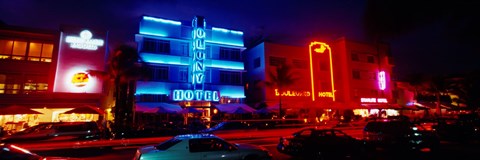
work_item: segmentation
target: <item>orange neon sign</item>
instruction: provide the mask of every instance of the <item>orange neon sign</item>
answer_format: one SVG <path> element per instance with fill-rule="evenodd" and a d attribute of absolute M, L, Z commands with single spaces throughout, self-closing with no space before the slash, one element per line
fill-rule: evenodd
<path fill-rule="evenodd" d="M 332 94 L 322 94 L 326 97 L 331 97 L 334 102 L 335 100 L 335 96 L 334 91 L 335 93 L 334 85 L 333 70 L 332 59 L 332 55 L 331 48 L 326 43 L 320 42 L 318 42 L 314 41 L 316 42 L 311 42 L 309 46 L 309 54 L 310 64 L 311 84 L 312 91 L 311 93 L 315 93 L 314 82 L 314 75 L 313 71 L 312 54 L 313 56 L 312 50 L 316 53 L 321 53 L 321 54 L 325 52 L 325 50 L 328 50 L 329 54 L 329 59 L 331 82 L 332 91 L 330 93 Z M 312 94 L 312 101 L 315 101 L 315 96 Z M 314 48 L 314 46 L 317 46 L 317 48 Z"/>
<path fill-rule="evenodd" d="M 274 89 L 275 92 L 275 96 L 285 96 L 298 97 L 303 96 L 308 97 L 312 94 L 308 91 L 293 91 L 295 90 L 291 91 L 291 90 L 284 91 L 281 93 L 277 90 L 279 89 Z"/>

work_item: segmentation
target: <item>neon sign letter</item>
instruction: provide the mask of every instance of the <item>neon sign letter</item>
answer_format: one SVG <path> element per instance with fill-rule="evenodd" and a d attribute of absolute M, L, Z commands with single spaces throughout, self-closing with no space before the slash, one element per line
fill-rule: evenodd
<path fill-rule="evenodd" d="M 194 89 L 196 89 L 198 84 L 200 86 L 197 88 L 203 88 L 203 84 L 205 79 L 204 76 L 205 68 L 204 64 L 205 56 L 205 42 L 206 34 L 205 30 L 206 26 L 206 23 L 204 18 L 199 16 L 197 16 L 193 19 L 192 23 L 193 31 L 192 30 L 193 40 L 192 44 L 193 48 L 193 53 L 192 74 L 192 81 Z"/>
<path fill-rule="evenodd" d="M 332 92 L 331 90 L 332 95 L 327 97 L 331 97 L 334 102 L 335 100 L 335 96 L 334 91 L 335 93 L 334 85 L 333 70 L 332 59 L 332 55 L 331 48 L 326 43 L 320 42 L 311 42 L 309 48 L 310 67 L 311 80 L 312 92 L 310 93 L 315 93 L 314 84 L 314 76 L 312 54 L 312 50 L 316 53 L 324 53 L 328 48 L 329 54 L 329 59 L 331 84 Z M 312 101 L 315 101 L 315 94 L 312 94 Z M 315 45 L 319 46 L 317 47 L 319 48 L 314 48 Z"/>
<path fill-rule="evenodd" d="M 67 43 L 69 43 L 71 48 L 87 50 L 97 50 L 98 48 L 99 47 L 104 45 L 104 41 L 101 39 L 92 39 L 92 33 L 88 30 L 84 30 L 80 32 L 79 36 L 66 36 L 65 41 Z"/>
<path fill-rule="evenodd" d="M 172 100 L 175 101 L 181 101 L 186 100 L 190 101 L 193 100 L 204 101 L 202 100 L 209 101 L 213 101 L 218 102 L 220 98 L 219 97 L 219 92 L 217 91 L 213 91 L 205 90 L 207 91 L 201 90 L 173 90 L 172 96 Z"/>
<path fill-rule="evenodd" d="M 386 86 L 386 82 L 385 71 L 380 71 L 378 74 L 379 85 L 379 89 L 381 90 L 385 90 Z"/>

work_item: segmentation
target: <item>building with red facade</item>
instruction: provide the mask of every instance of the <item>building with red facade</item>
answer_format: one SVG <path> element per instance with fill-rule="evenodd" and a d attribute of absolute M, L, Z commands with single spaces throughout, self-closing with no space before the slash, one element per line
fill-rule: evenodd
<path fill-rule="evenodd" d="M 367 44 L 341 38 L 329 43 L 313 42 L 304 46 L 293 46 L 264 42 L 246 51 L 247 85 L 246 93 L 248 102 L 256 104 L 263 103 L 270 107 L 277 108 L 281 98 L 281 107 L 287 115 L 319 116 L 323 114 L 330 116 L 343 114 L 344 110 L 353 110 L 356 114 L 367 116 L 373 114 L 380 115 L 394 115 L 399 113 L 390 109 L 394 109 L 395 103 L 392 97 L 392 64 L 389 55 L 389 46 L 385 44 Z M 294 81 L 292 85 L 275 85 L 276 79 L 283 79 L 279 75 L 290 75 Z M 291 67 L 289 74 L 277 74 L 277 68 L 285 64 Z"/>
<path fill-rule="evenodd" d="M 105 66 L 107 46 L 106 39 L 106 32 L 96 32 L 84 28 L 68 27 L 63 27 L 59 30 L 47 30 L 21 27 L 17 26 L 0 26 L 0 109 L 13 106 L 21 108 L 26 107 L 38 112 L 40 114 L 14 114 L 0 113 L 0 126 L 9 123 L 27 122 L 30 126 L 43 122 L 68 121 L 87 121 L 98 120 L 99 114 L 61 114 L 72 109 L 88 105 L 97 107 L 106 106 L 106 92 L 103 85 L 104 81 L 100 79 L 88 75 L 87 70 L 104 70 Z"/>

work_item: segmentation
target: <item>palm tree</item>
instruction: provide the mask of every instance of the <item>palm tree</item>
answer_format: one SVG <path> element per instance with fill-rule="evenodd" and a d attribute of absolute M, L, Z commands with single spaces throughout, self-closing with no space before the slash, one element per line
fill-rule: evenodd
<path fill-rule="evenodd" d="M 292 71 L 292 66 L 285 64 L 287 63 L 283 63 L 276 67 L 275 66 L 275 70 L 269 70 L 268 73 L 269 78 L 270 76 L 270 81 L 266 81 L 265 84 L 270 87 L 277 87 L 279 93 L 282 93 L 284 88 L 289 86 L 293 84 L 300 78 L 298 74 L 298 73 Z M 282 94 L 280 94 L 279 97 L 279 117 L 283 117 L 282 102 Z"/>
<path fill-rule="evenodd" d="M 115 100 L 115 106 L 113 110 L 114 116 L 114 128 L 118 132 L 129 130 L 133 126 L 134 120 L 134 103 L 135 97 L 134 97 L 136 86 L 136 81 L 145 75 L 143 67 L 145 66 L 136 49 L 137 48 L 127 45 L 119 45 L 110 56 L 108 63 L 108 69 L 106 72 L 102 71 L 97 71 L 93 70 L 87 71 L 93 76 L 101 77 L 105 80 L 109 81 L 110 85 L 113 81 L 114 87 L 113 93 Z"/>

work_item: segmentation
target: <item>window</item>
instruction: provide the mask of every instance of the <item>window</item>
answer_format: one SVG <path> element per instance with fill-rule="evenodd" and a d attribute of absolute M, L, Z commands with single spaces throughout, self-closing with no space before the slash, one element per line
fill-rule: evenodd
<path fill-rule="evenodd" d="M 211 59 L 212 58 L 211 47 L 210 45 L 206 45 L 205 50 L 205 52 L 206 56 L 205 54 L 206 59 Z"/>
<path fill-rule="evenodd" d="M 229 146 L 229 144 L 219 139 L 215 138 L 203 138 L 199 139 L 190 139 L 189 142 L 189 148 L 190 152 L 202 152 L 217 151 L 228 150 Z"/>
<path fill-rule="evenodd" d="M 232 84 L 236 85 L 241 84 L 241 73 L 239 72 L 220 71 L 220 83 L 225 84 Z"/>
<path fill-rule="evenodd" d="M 169 68 L 165 66 L 152 66 L 148 67 L 149 73 L 151 73 L 151 79 L 154 81 L 168 81 L 169 77 Z"/>
<path fill-rule="evenodd" d="M 32 42 L 22 41 L 4 40 L 0 40 L 0 59 L 8 59 L 21 60 L 25 60 L 28 52 L 28 56 L 27 60 L 32 61 L 51 62 L 51 60 L 53 52 L 54 45 L 50 43 Z M 28 48 L 27 46 L 28 43 Z"/>
<path fill-rule="evenodd" d="M 358 63 L 359 59 L 358 54 L 356 53 L 352 53 L 351 56 L 351 60 L 353 61 L 357 61 Z"/>
<path fill-rule="evenodd" d="M 210 69 L 206 69 L 204 73 L 205 77 L 204 83 L 211 83 L 211 70 Z"/>
<path fill-rule="evenodd" d="M 279 66 L 285 64 L 286 60 L 286 58 L 278 57 L 270 56 L 269 58 L 269 62 L 270 66 Z"/>
<path fill-rule="evenodd" d="M 360 72 L 361 71 L 354 70 L 353 72 L 352 70 L 352 75 L 353 79 L 358 79 L 356 80 L 361 79 Z"/>
<path fill-rule="evenodd" d="M 170 41 L 160 40 L 155 39 L 145 38 L 143 43 L 142 50 L 144 52 L 156 53 L 160 53 L 169 54 L 170 52 Z"/>
<path fill-rule="evenodd" d="M 0 94 L 5 94 L 5 91 L 6 87 L 4 86 L 6 86 L 5 82 L 6 84 L 6 75 L 0 74 Z"/>
<path fill-rule="evenodd" d="M 260 67 L 261 63 L 260 62 L 260 57 L 254 59 L 254 64 L 253 68 L 257 68 Z"/>
<path fill-rule="evenodd" d="M 169 98 L 167 95 L 153 94 L 142 94 L 137 96 L 136 95 L 136 100 L 140 102 L 166 102 L 170 99 Z"/>
<path fill-rule="evenodd" d="M 42 92 L 46 92 L 46 91 L 48 88 L 48 84 L 46 83 L 38 83 L 26 82 L 28 83 L 24 83 L 24 94 L 37 93 Z"/>
<path fill-rule="evenodd" d="M 27 48 L 27 42 L 21 41 L 14 41 L 12 56 L 12 59 L 19 60 L 24 60 L 25 58 L 25 56 Z"/>
<path fill-rule="evenodd" d="M 179 68 L 179 74 L 178 78 L 179 76 L 179 81 L 182 82 L 187 82 L 188 80 L 188 68 L 186 67 L 181 67 L 183 68 Z"/>
<path fill-rule="evenodd" d="M 30 42 L 29 47 L 28 60 L 31 61 L 38 61 L 47 62 L 51 62 L 52 55 L 53 51 L 53 44 L 47 44 Z"/>
<path fill-rule="evenodd" d="M 175 138 L 173 138 L 160 144 L 156 146 L 155 145 L 155 149 L 160 150 L 166 150 L 171 147 L 177 144 L 182 141 L 182 140 Z"/>
<path fill-rule="evenodd" d="M 368 55 L 367 58 L 367 62 L 370 63 L 375 63 L 375 59 L 374 56 L 370 55 Z"/>
<path fill-rule="evenodd" d="M 306 61 L 305 60 L 293 59 L 293 60 L 292 62 L 294 67 L 297 68 L 304 69 L 308 68 L 309 63 Z"/>
<path fill-rule="evenodd" d="M 320 70 L 323 71 L 329 71 L 329 64 L 327 63 L 320 63 Z"/>
<path fill-rule="evenodd" d="M 0 59 L 10 59 L 13 48 L 13 41 L 11 40 L 0 40 L 0 57 L 1 55 Z"/>
<path fill-rule="evenodd" d="M 220 48 L 220 55 L 219 59 L 228 60 L 233 60 L 237 61 L 242 60 L 241 57 L 240 53 L 240 49 L 229 48 L 221 47 Z"/>
<path fill-rule="evenodd" d="M 188 43 L 181 43 L 182 51 L 181 49 L 181 54 L 179 55 L 184 56 L 189 56 L 189 54 L 190 48 Z"/>

